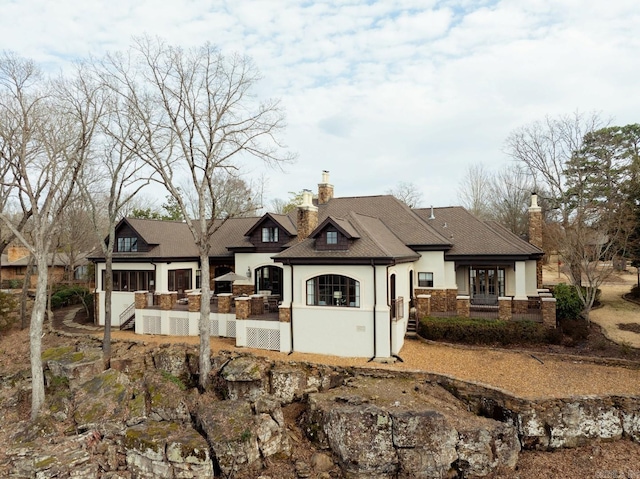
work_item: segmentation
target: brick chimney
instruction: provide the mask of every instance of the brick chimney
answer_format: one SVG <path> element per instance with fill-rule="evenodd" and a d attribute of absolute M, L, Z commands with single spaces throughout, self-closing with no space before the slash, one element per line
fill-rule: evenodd
<path fill-rule="evenodd" d="M 537 195 L 534 191 L 531 196 L 531 205 L 528 210 L 529 216 L 529 242 L 533 245 L 543 250 L 543 230 L 542 209 L 538 205 L 538 199 Z M 542 258 L 537 260 L 537 287 L 542 288 Z"/>
<path fill-rule="evenodd" d="M 323 169 L 322 178 L 322 182 L 318 184 L 318 203 L 319 205 L 327 203 L 331 199 L 333 198 L 334 193 L 334 189 L 333 185 L 329 184 L 329 171 Z"/>
<path fill-rule="evenodd" d="M 307 238 L 312 231 L 318 226 L 318 208 L 313 205 L 313 196 L 310 190 L 305 189 L 303 192 L 303 197 L 302 202 L 297 209 L 297 227 L 298 241 L 301 241 Z"/>
<path fill-rule="evenodd" d="M 13 245 L 8 247 L 7 252 L 7 256 L 8 262 L 14 262 L 26 257 L 30 254 L 27 248 L 21 246 L 17 246 Z"/>

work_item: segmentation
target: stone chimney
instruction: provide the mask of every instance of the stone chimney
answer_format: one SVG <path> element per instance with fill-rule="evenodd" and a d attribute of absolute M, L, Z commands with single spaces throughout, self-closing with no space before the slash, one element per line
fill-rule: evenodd
<path fill-rule="evenodd" d="M 302 202 L 297 209 L 297 229 L 298 241 L 301 241 L 307 238 L 312 231 L 318 226 L 318 208 L 313 205 L 313 196 L 310 190 L 304 189 L 303 194 Z"/>
<path fill-rule="evenodd" d="M 8 262 L 14 262 L 26 257 L 30 254 L 27 248 L 21 246 L 17 246 L 13 245 L 8 247 L 7 252 L 7 258 Z"/>
<path fill-rule="evenodd" d="M 334 189 L 333 185 L 329 184 L 329 171 L 323 169 L 322 178 L 322 182 L 318 186 L 318 203 L 319 205 L 327 203 L 331 199 L 333 198 L 334 193 Z"/>
<path fill-rule="evenodd" d="M 543 250 L 543 230 L 542 209 L 538 205 L 538 199 L 537 195 L 534 191 L 531 196 L 531 205 L 528 210 L 529 216 L 529 242 L 533 245 Z M 537 260 L 537 287 L 542 288 L 542 258 Z"/>

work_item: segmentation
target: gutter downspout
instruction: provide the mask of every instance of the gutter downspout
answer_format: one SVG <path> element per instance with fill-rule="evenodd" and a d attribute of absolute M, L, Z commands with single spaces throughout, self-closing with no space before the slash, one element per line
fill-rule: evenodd
<path fill-rule="evenodd" d="M 294 283 L 294 269 L 293 265 L 289 263 L 291 270 L 291 297 L 289 313 L 290 317 L 290 345 L 291 349 L 288 355 L 291 355 L 294 351 L 294 347 L 293 324 L 293 305 Z"/>
<path fill-rule="evenodd" d="M 377 337 L 376 318 L 377 296 L 376 268 L 373 260 L 371 260 L 371 264 L 373 271 L 373 282 L 374 292 L 373 315 L 373 357 L 369 359 L 368 363 L 369 362 L 373 361 L 377 354 L 376 345 Z"/>

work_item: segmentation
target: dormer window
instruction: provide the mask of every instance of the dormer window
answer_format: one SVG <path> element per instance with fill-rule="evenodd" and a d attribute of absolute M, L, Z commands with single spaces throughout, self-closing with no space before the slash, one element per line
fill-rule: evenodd
<path fill-rule="evenodd" d="M 138 250 L 137 237 L 121 237 L 117 239 L 117 252 L 137 252 Z"/>
<path fill-rule="evenodd" d="M 326 234 L 326 243 L 329 245 L 333 245 L 338 244 L 338 232 L 336 231 L 327 231 Z"/>
<path fill-rule="evenodd" d="M 262 242 L 265 243 L 271 243 L 278 242 L 278 228 L 276 227 L 263 227 L 262 230 Z"/>

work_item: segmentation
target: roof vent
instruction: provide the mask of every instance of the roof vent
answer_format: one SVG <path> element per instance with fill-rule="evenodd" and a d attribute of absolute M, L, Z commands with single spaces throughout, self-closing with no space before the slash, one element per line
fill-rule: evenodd
<path fill-rule="evenodd" d="M 431 205 L 431 213 L 429 219 L 430 220 L 436 219 L 435 218 L 433 205 Z"/>

